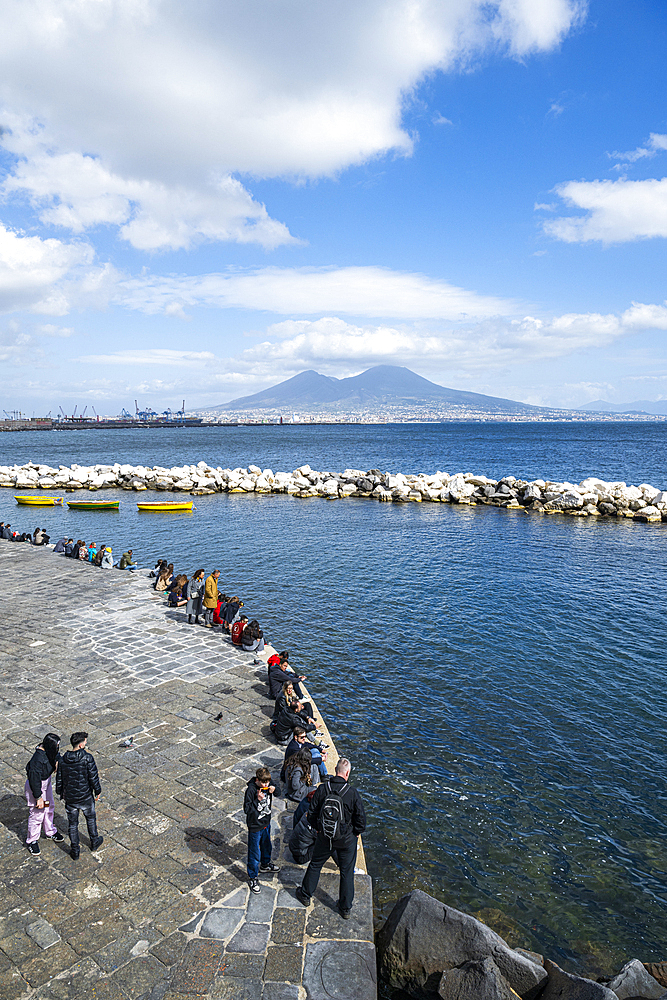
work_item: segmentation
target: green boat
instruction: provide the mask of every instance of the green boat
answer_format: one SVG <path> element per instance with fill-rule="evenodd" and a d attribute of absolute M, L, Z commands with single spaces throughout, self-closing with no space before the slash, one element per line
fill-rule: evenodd
<path fill-rule="evenodd" d="M 119 510 L 120 500 L 98 501 L 76 500 L 74 501 L 67 501 L 67 506 L 72 509 L 77 510 Z"/>

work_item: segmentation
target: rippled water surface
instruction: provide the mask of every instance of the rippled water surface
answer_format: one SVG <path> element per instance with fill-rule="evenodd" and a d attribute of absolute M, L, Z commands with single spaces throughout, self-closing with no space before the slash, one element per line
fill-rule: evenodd
<path fill-rule="evenodd" d="M 45 524 L 53 536 L 64 533 L 112 543 L 116 554 L 131 544 L 143 565 L 159 556 L 170 557 L 184 571 L 218 566 L 225 588 L 240 592 L 268 635 L 305 673 L 341 750 L 352 758 L 371 820 L 365 840 L 380 916 L 401 893 L 418 886 L 454 905 L 481 914 L 513 943 L 538 948 L 572 968 L 600 975 L 628 958 L 663 959 L 667 934 L 667 770 L 664 738 L 667 525 L 552 517 L 486 508 L 227 495 L 197 498 L 193 515 L 138 515 L 135 494 L 121 491 L 121 512 L 107 515 L 50 509 L 36 514 L 15 507 L 10 490 L 1 490 L 0 517 L 24 528 Z M 286 471 L 308 461 L 316 469 L 342 470 L 345 466 L 411 471 L 475 471 L 493 475 L 579 479 L 588 474 L 666 487 L 666 424 L 471 425 L 459 426 L 205 429 L 178 431 L 42 432 L 0 435 L 0 463 L 31 460 L 59 464 L 124 461 L 171 465 L 203 459 L 224 466 L 256 464 Z"/>

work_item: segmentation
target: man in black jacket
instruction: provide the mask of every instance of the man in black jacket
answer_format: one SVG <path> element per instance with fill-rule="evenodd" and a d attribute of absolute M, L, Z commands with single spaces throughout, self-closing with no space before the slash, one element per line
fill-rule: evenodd
<path fill-rule="evenodd" d="M 352 766 L 347 758 L 340 758 L 336 766 L 336 774 L 319 785 L 312 800 L 308 813 L 308 824 L 318 831 L 314 852 L 302 884 L 296 891 L 296 896 L 304 906 L 308 906 L 318 883 L 322 867 L 336 850 L 340 874 L 338 910 L 343 919 L 348 919 L 354 896 L 354 873 L 357 851 L 357 838 L 364 832 L 366 825 L 365 810 L 358 791 L 347 783 Z M 325 802 L 333 795 L 337 796 L 342 807 L 342 819 L 334 837 L 330 838 L 323 832 L 326 816 Z"/>
<path fill-rule="evenodd" d="M 100 847 L 104 838 L 98 834 L 96 818 L 95 805 L 101 794 L 101 787 L 96 764 L 93 756 L 85 750 L 88 736 L 87 732 L 76 732 L 69 738 L 73 749 L 63 754 L 56 775 L 56 790 L 61 799 L 65 800 L 71 846 L 71 858 L 78 859 L 80 852 L 78 823 L 80 810 L 86 819 L 92 852 Z"/>
<path fill-rule="evenodd" d="M 271 724 L 271 731 L 278 742 L 285 745 L 290 739 L 295 728 L 302 728 L 308 733 L 312 733 L 318 736 L 323 735 L 317 729 L 316 724 L 306 721 L 306 715 L 297 711 L 298 702 L 294 701 L 285 706 L 277 718 Z"/>

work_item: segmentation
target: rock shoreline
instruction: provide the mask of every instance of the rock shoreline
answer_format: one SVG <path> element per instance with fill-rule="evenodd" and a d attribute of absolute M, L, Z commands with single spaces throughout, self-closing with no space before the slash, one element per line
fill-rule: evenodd
<path fill-rule="evenodd" d="M 367 498 L 385 502 L 427 502 L 493 506 L 536 513 L 586 517 L 623 517 L 646 523 L 667 521 L 667 492 L 644 482 L 637 486 L 620 481 L 608 481 L 589 476 L 578 484 L 538 479 L 527 482 L 510 475 L 497 480 L 485 476 L 462 472 L 410 475 L 386 473 L 376 469 L 365 471 L 348 468 L 341 473 L 319 472 L 305 464 L 291 472 L 276 472 L 253 465 L 233 469 L 211 466 L 202 461 L 196 464 L 169 468 L 157 466 L 149 467 L 118 463 L 89 466 L 60 466 L 56 469 L 48 465 L 29 462 L 19 466 L 0 466 L 0 487 L 19 489 L 68 490 L 117 488 L 135 491 L 154 490 L 168 492 L 186 492 L 196 496 L 223 493 L 285 494 L 302 498 L 318 497 L 326 499 Z"/>
<path fill-rule="evenodd" d="M 667 1000 L 667 962 L 645 963 L 633 958 L 613 978 L 596 981 L 568 973 L 544 956 L 519 948 L 510 948 L 502 938 L 485 924 L 468 914 L 446 905 L 420 890 L 413 890 L 397 902 L 377 938 L 379 972 L 386 984 L 420 1000 L 509 1000 L 518 996 L 523 1000 Z"/>

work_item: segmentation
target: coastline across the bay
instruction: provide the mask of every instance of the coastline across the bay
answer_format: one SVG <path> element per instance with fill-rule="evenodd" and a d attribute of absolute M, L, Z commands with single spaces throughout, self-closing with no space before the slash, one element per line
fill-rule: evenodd
<path fill-rule="evenodd" d="M 492 506 L 543 514 L 557 514 L 580 517 L 627 518 L 646 523 L 667 521 L 667 491 L 647 483 L 634 485 L 621 481 L 607 481 L 591 476 L 577 483 L 545 479 L 523 480 L 510 475 L 497 479 L 467 472 L 406 474 L 348 468 L 339 473 L 313 470 L 307 463 L 290 472 L 277 472 L 251 464 L 233 469 L 199 463 L 171 467 L 122 464 L 61 465 L 57 468 L 41 463 L 27 462 L 22 465 L 0 466 L 0 487 L 18 490 L 62 491 L 116 489 L 131 491 L 184 492 L 196 496 L 219 493 L 240 494 L 287 495 L 302 498 L 344 499 L 359 498 L 398 503 L 420 502 Z"/>

